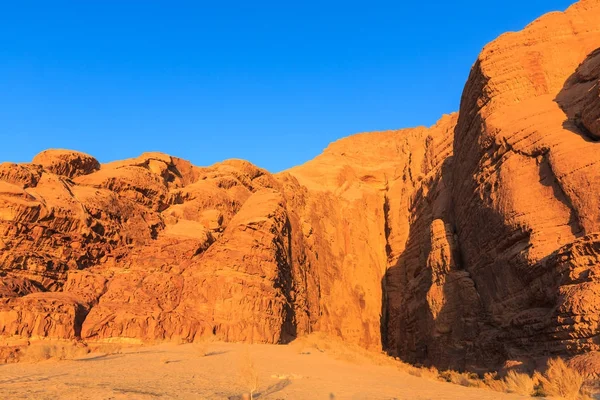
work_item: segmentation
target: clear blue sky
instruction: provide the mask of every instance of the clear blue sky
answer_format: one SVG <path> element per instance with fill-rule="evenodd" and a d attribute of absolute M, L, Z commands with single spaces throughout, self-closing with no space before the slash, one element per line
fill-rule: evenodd
<path fill-rule="evenodd" d="M 504 31 L 518 30 L 545 12 L 564 9 L 573 1 L 561 0 L 354 1 L 172 1 L 130 0 L 18 1 L 0 3 L 0 161 L 28 162 L 38 152 L 47 148 L 70 148 L 90 153 L 102 162 L 133 157 L 145 151 L 160 151 L 188 159 L 198 165 L 208 165 L 227 158 L 242 158 L 275 172 L 305 162 L 320 153 L 330 142 L 353 133 L 433 124 L 441 115 L 458 109 L 461 92 L 470 68 L 482 47 Z"/>

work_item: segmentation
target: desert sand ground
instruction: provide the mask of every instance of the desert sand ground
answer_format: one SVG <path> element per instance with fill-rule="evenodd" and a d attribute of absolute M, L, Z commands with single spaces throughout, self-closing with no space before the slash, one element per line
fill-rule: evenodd
<path fill-rule="evenodd" d="M 343 357 L 316 348 L 294 345 L 282 346 L 253 344 L 212 343 L 208 345 L 181 344 L 166 344 L 122 349 L 119 354 L 90 353 L 74 360 L 30 362 L 0 365 L 0 399 L 239 399 L 242 393 L 247 392 L 252 368 L 258 375 L 258 389 L 254 397 L 260 399 L 449 399 L 473 400 L 523 398 L 518 396 L 499 393 L 483 389 L 469 388 L 410 375 L 392 362 L 383 363 L 361 356 Z"/>

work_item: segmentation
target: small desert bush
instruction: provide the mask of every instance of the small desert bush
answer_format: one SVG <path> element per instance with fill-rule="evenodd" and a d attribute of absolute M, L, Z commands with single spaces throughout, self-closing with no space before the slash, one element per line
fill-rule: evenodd
<path fill-rule="evenodd" d="M 538 390 L 538 394 L 542 396 L 558 397 L 569 400 L 589 399 L 590 398 L 584 387 L 585 377 L 574 369 L 569 367 L 561 358 L 548 360 L 547 369 L 544 375 L 536 374 L 536 377 L 539 381 Z"/>
<path fill-rule="evenodd" d="M 479 378 L 477 374 L 467 373 L 461 373 L 456 371 L 448 370 L 440 373 L 439 375 L 440 379 L 444 380 L 451 383 L 457 384 L 468 387 L 479 387 Z"/>
<path fill-rule="evenodd" d="M 200 357 L 204 357 L 211 354 L 210 348 L 213 343 L 217 342 L 217 339 L 213 336 L 208 336 L 204 337 L 198 338 L 193 342 L 194 352 Z"/>
<path fill-rule="evenodd" d="M 484 375 L 481 387 L 488 388 L 500 392 L 514 393 L 525 396 L 532 396 L 535 392 L 536 380 L 527 374 L 522 373 L 518 373 L 515 371 L 509 371 L 504 379 L 498 379 L 497 373 L 486 373 Z"/>
<path fill-rule="evenodd" d="M 89 353 L 89 349 L 85 345 L 69 342 L 41 342 L 37 343 L 34 343 L 24 349 L 21 361 L 30 362 L 37 362 L 51 359 L 62 360 L 69 360 L 81 357 Z"/>
<path fill-rule="evenodd" d="M 97 343 L 89 344 L 90 351 L 100 353 L 107 355 L 122 354 L 123 346 L 118 343 L 108 342 L 106 343 Z"/>
<path fill-rule="evenodd" d="M 440 379 L 439 372 L 435 367 L 425 368 L 420 368 L 411 366 L 407 368 L 407 372 L 411 375 L 423 378 L 432 380 L 436 380 Z"/>
<path fill-rule="evenodd" d="M 209 353 L 208 346 L 207 344 L 202 342 L 198 342 L 193 344 L 194 348 L 194 352 L 200 357 L 204 357 Z"/>
<path fill-rule="evenodd" d="M 502 392 L 507 392 L 507 386 L 505 381 L 498 379 L 497 372 L 491 373 L 485 373 L 482 382 L 484 386 L 495 391 Z"/>
<path fill-rule="evenodd" d="M 534 394 L 535 388 L 535 383 L 533 379 L 528 374 L 522 373 L 518 373 L 515 371 L 509 371 L 504 379 L 505 389 L 506 392 L 520 394 L 518 395 L 530 396 Z"/>
<path fill-rule="evenodd" d="M 498 379 L 497 373 L 488 373 L 484 375 L 483 382 L 484 386 L 496 391 L 502 392 L 513 393 L 528 396 L 539 396 L 566 399 L 569 400 L 584 400 L 591 399 L 584 388 L 584 378 L 579 372 L 569 367 L 561 358 L 549 360 L 546 372 L 543 374 L 536 372 L 533 376 L 513 371 L 509 371 L 504 379 Z"/>
<path fill-rule="evenodd" d="M 248 346 L 246 346 L 240 360 L 240 373 L 241 383 L 244 387 L 249 393 L 249 399 L 252 400 L 254 397 L 254 393 L 258 390 L 260 382 L 259 379 L 259 374 L 257 370 L 253 359 L 250 353 Z"/>

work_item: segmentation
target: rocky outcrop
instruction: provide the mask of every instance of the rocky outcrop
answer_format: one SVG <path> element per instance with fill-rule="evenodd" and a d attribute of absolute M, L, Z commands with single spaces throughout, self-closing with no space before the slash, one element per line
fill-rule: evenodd
<path fill-rule="evenodd" d="M 564 125 L 571 128 L 577 133 L 585 135 L 589 140 L 594 141 L 600 140 L 600 48 L 590 54 L 586 59 L 569 78 L 558 95 L 556 100 L 568 117 L 568 121 Z"/>
<path fill-rule="evenodd" d="M 286 202 L 274 177 L 246 162 L 233 160 L 208 168 L 198 168 L 182 160 L 161 154 L 144 154 L 138 158 L 104 165 L 98 170 L 69 179 L 62 175 L 64 170 L 42 168 L 35 188 L 16 185 L 15 173 L 2 175 L 2 241 L 3 301 L 0 305 L 0 333 L 7 335 L 97 338 L 161 339 L 176 336 L 191 340 L 202 335 L 214 335 L 226 340 L 251 340 L 277 343 L 295 337 L 297 326 L 304 324 L 303 315 L 295 315 L 295 306 L 307 290 L 300 288 L 306 274 L 300 262 L 293 264 L 293 257 L 301 258 L 293 247 L 294 237 Z M 13 166 L 10 171 L 26 170 L 29 166 Z"/>
<path fill-rule="evenodd" d="M 452 366 L 493 365 L 500 359 L 559 354 L 582 351 L 598 340 L 594 321 L 586 322 L 587 328 L 570 323 L 568 319 L 589 319 L 596 311 L 591 297 L 588 310 L 561 307 L 565 291 L 582 293 L 595 284 L 593 278 L 571 279 L 573 264 L 558 262 L 580 246 L 594 241 L 593 233 L 598 231 L 600 204 L 596 195 L 600 187 L 597 145 L 560 109 L 587 103 L 587 92 L 574 88 L 572 75 L 581 74 L 597 61 L 593 55 L 600 42 L 600 2 L 582 0 L 563 13 L 551 13 L 531 24 L 521 32 L 506 34 L 485 48 L 473 68 L 462 97 L 460 115 L 455 132 L 452 177 L 453 222 L 461 251 L 461 262 L 476 286 L 482 313 L 467 331 L 470 337 Z M 471 315 L 462 317 L 466 322 L 472 320 Z"/>
<path fill-rule="evenodd" d="M 303 224 L 310 265 L 317 265 L 322 313 L 316 328 L 334 333 L 347 340 L 369 347 L 379 347 L 396 335 L 387 326 L 396 324 L 397 318 L 394 311 L 403 301 L 406 289 L 400 282 L 388 283 L 384 278 L 390 266 L 408 262 L 407 255 L 414 251 L 411 228 L 414 224 L 415 210 L 411 208 L 423 203 L 416 197 L 424 195 L 420 187 L 434 188 L 439 203 L 434 206 L 436 212 L 443 212 L 439 206 L 446 201 L 444 184 L 436 174 L 452 151 L 452 131 L 458 117 L 454 114 L 443 117 L 434 127 L 360 134 L 336 142 L 329 146 L 321 156 L 289 171 L 306 189 L 305 204 L 299 208 Z"/>
<path fill-rule="evenodd" d="M 84 153 L 66 150 L 55 150 L 51 149 L 42 152 L 35 156 L 31 163 L 43 166 L 46 170 L 55 174 L 71 178 L 82 175 L 89 174 L 100 169 L 100 163 L 94 158 Z"/>
<path fill-rule="evenodd" d="M 78 152 L 50 150 L 37 155 L 31 164 L 0 164 L 0 334 L 6 336 L 144 340 L 178 337 L 192 341 L 207 335 L 230 341 L 284 343 L 311 331 L 323 331 L 372 349 L 383 349 L 408 361 L 435 365 L 441 368 L 480 370 L 510 365 L 535 365 L 554 355 L 571 356 L 574 366 L 595 358 L 599 350 L 600 272 L 600 186 L 599 120 L 600 100 L 600 0 L 582 0 L 563 13 L 549 13 L 520 32 L 505 34 L 485 48 L 474 65 L 464 90 L 459 113 L 446 115 L 432 127 L 358 134 L 332 143 L 319 157 L 275 176 L 242 160 L 229 160 L 210 167 L 196 167 L 186 161 L 160 153 L 146 153 L 137 158 L 100 165 L 93 157 Z"/>

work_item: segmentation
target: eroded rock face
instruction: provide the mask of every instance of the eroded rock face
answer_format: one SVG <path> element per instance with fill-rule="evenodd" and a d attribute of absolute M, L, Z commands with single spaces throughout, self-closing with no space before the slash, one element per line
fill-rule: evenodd
<path fill-rule="evenodd" d="M 595 141 L 600 140 L 600 49 L 597 49 L 588 56 L 567 81 L 556 99 L 557 103 L 561 106 L 569 118 L 565 126 L 572 127 L 575 132 L 583 134 L 590 140 Z"/>
<path fill-rule="evenodd" d="M 246 340 L 275 343 L 289 340 L 296 336 L 298 327 L 307 332 L 307 306 L 296 311 L 306 293 L 303 283 L 307 274 L 292 229 L 292 221 L 281 186 L 274 177 L 244 161 L 232 160 L 207 168 L 195 167 L 183 160 L 155 153 L 129 160 L 107 164 L 96 170 L 76 176 L 52 165 L 40 168 L 18 165 L 10 166 L 1 176 L 2 225 L 1 257 L 3 280 L 0 310 L 0 333 L 7 335 L 97 338 L 161 339 L 176 336 L 191 340 L 204 335 L 214 335 L 226 340 Z"/>
<path fill-rule="evenodd" d="M 521 32 L 506 34 L 485 48 L 473 68 L 462 97 L 460 115 L 455 132 L 452 166 L 453 223 L 460 247 L 462 267 L 470 274 L 477 291 L 482 312 L 471 325 L 472 315 L 462 315 L 468 345 L 452 341 L 457 350 L 452 366 L 493 365 L 501 359 L 518 359 L 543 353 L 549 355 L 585 351 L 598 346 L 595 298 L 590 296 L 588 308 L 564 304 L 565 290 L 577 297 L 596 285 L 592 265 L 575 280 L 573 275 L 578 261 L 564 263 L 563 258 L 579 259 L 573 252 L 581 246 L 593 246 L 600 222 L 599 192 L 600 178 L 598 144 L 587 136 L 564 110 L 581 109 L 580 116 L 588 124 L 588 93 L 579 87 L 577 75 L 595 75 L 593 65 L 599 61 L 593 54 L 600 44 L 600 1 L 581 1 L 562 13 L 551 13 L 534 22 Z"/>
<path fill-rule="evenodd" d="M 142 340 L 178 337 L 192 341 L 208 334 L 224 340 L 281 343 L 313 331 L 324 331 L 368 348 L 385 350 L 410 362 L 429 363 L 444 368 L 479 370 L 515 365 L 534 366 L 552 355 L 573 356 L 574 365 L 594 358 L 599 349 L 600 281 L 600 154 L 598 150 L 600 106 L 600 0 L 584 0 L 562 13 L 549 13 L 520 32 L 506 34 L 486 47 L 474 65 L 457 114 L 446 115 L 432 127 L 359 134 L 337 141 L 312 161 L 274 176 L 242 160 L 229 160 L 210 167 L 197 167 L 184 160 L 159 153 L 146 153 L 137 158 L 100 165 L 91 156 L 69 151 L 45 151 L 28 164 L 0 164 L 0 334 L 87 339 L 125 338 Z"/>
<path fill-rule="evenodd" d="M 100 169 L 100 163 L 94 158 L 84 153 L 67 150 L 58 150 L 51 149 L 42 152 L 35 156 L 31 163 L 43 166 L 46 170 L 56 174 L 70 178 L 91 173 Z"/>

